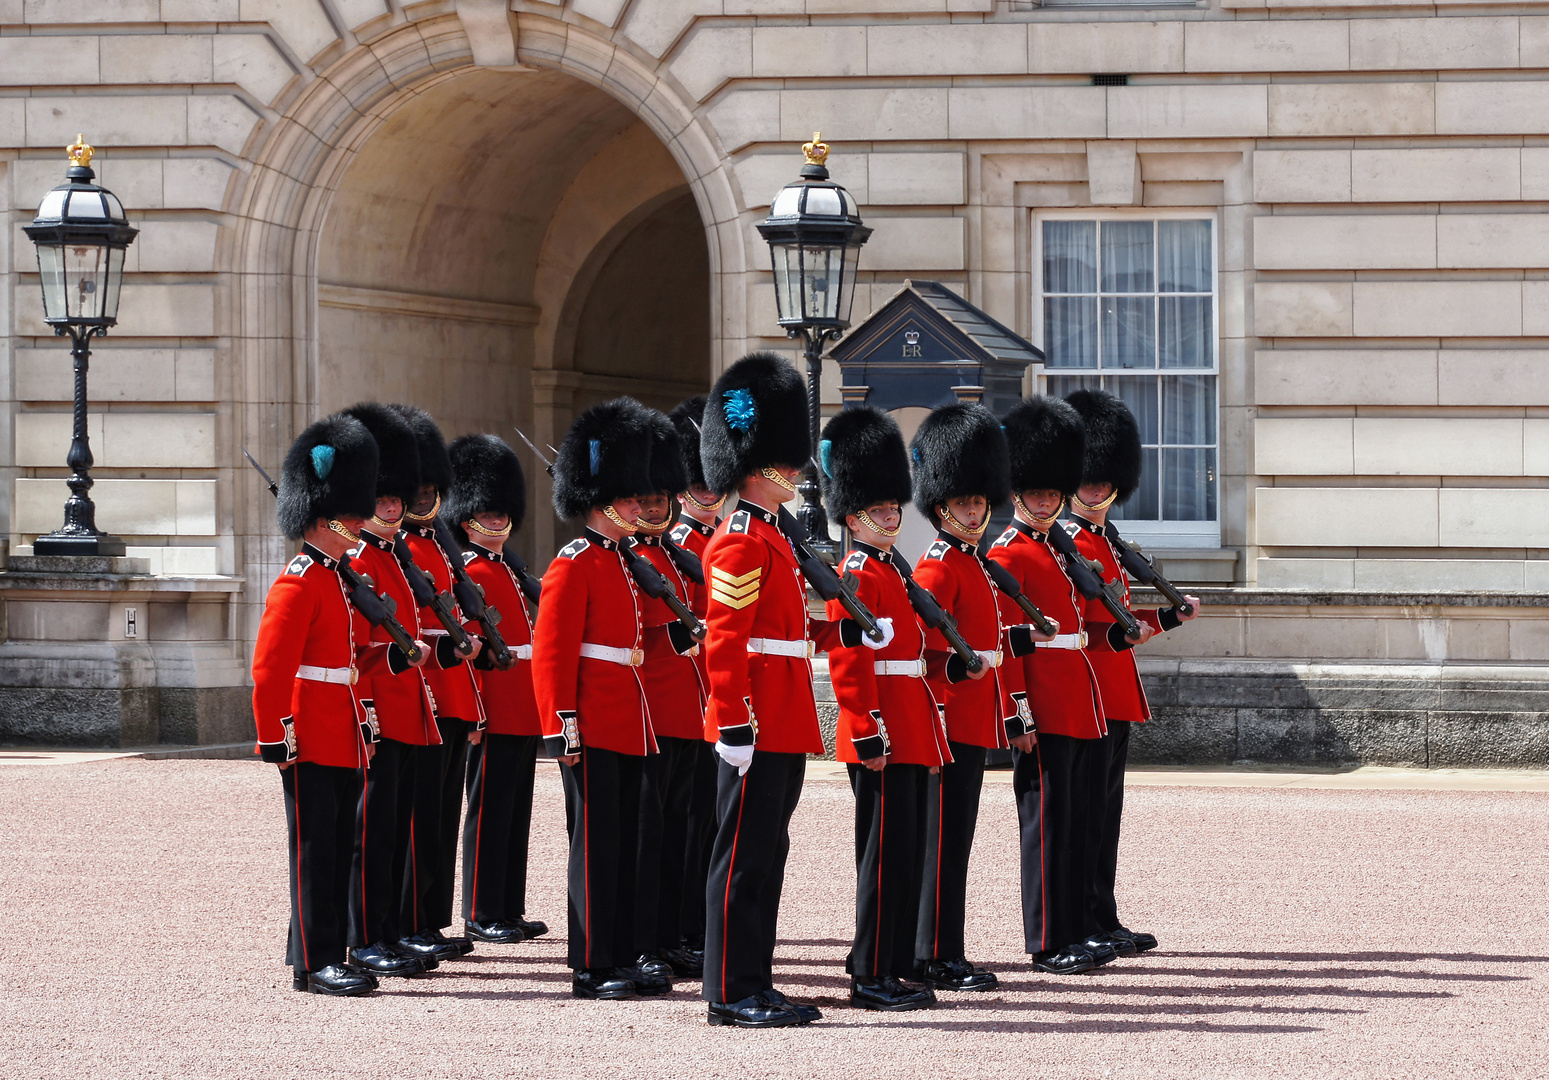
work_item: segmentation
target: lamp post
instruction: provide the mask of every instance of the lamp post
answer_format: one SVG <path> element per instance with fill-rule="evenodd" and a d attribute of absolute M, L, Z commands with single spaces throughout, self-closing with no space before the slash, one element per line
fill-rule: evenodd
<path fill-rule="evenodd" d="M 34 222 L 23 230 L 36 245 L 45 317 L 57 336 L 71 337 L 74 374 L 73 438 L 66 462 L 72 471 L 67 483 L 72 493 L 66 503 L 64 525 L 52 533 L 38 537 L 33 549 L 36 555 L 77 555 L 122 556 L 126 550 L 123 541 L 97 530 L 89 490 L 94 485 L 89 473 L 94 462 L 87 434 L 87 376 L 91 337 L 104 335 L 116 323 L 125 254 L 139 231 L 128 223 L 118 198 L 93 182 L 95 175 L 89 165 L 95 150 L 80 137 L 66 149 L 72 166 L 66 171 L 66 182 L 45 195 Z"/>
<path fill-rule="evenodd" d="M 791 338 L 802 338 L 807 368 L 808 419 L 811 442 L 816 450 L 821 425 L 820 396 L 822 353 L 826 342 L 838 339 L 850 324 L 859 251 L 873 231 L 862 224 L 854 198 L 841 186 L 830 181 L 826 164 L 829 148 L 815 131 L 812 141 L 803 145 L 805 160 L 799 179 L 781 189 L 772 202 L 770 214 L 757 228 L 771 250 L 779 323 Z M 798 490 L 803 500 L 798 519 L 819 549 L 831 554 L 833 547 L 822 505 L 815 462 L 807 462 Z"/>

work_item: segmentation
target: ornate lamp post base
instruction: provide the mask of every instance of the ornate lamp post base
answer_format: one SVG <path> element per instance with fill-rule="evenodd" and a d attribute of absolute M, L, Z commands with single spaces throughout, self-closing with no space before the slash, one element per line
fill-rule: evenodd
<path fill-rule="evenodd" d="M 98 531 L 95 526 L 95 507 L 88 494 L 93 483 L 89 473 L 94 461 L 89 445 L 87 430 L 87 376 L 90 354 L 89 342 L 92 336 L 104 333 L 106 327 L 79 327 L 71 325 L 55 328 L 57 333 L 71 336 L 74 371 L 74 398 L 73 439 L 66 463 L 73 471 L 67 482 L 72 493 L 65 505 L 65 520 L 60 529 L 37 538 L 34 547 L 34 555 L 101 556 L 124 556 L 126 548 L 123 540 Z"/>

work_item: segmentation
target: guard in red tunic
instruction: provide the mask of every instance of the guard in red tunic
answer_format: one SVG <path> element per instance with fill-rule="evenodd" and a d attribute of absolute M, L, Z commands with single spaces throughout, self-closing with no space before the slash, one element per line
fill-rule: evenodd
<path fill-rule="evenodd" d="M 696 747 L 696 762 L 686 825 L 683 896 L 681 912 L 682 949 L 688 962 L 702 969 L 704 952 L 705 890 L 710 854 L 715 834 L 716 756 L 710 743 L 704 741 L 701 734 Z M 706 396 L 698 395 L 682 402 L 668 414 L 679 436 L 680 454 L 689 483 L 687 489 L 677 494 L 680 518 L 669 534 L 673 542 L 702 561 L 727 497 L 713 493 L 706 485 L 700 454 L 700 431 Z M 708 587 L 690 583 L 690 609 L 702 623 L 707 619 Z M 708 693 L 708 677 L 703 646 L 694 657 L 703 685 Z"/>
<path fill-rule="evenodd" d="M 841 570 L 855 576 L 857 597 L 875 615 L 892 619 L 896 634 L 884 649 L 842 648 L 830 652 L 830 673 L 839 708 L 836 757 L 846 764 L 855 799 L 856 933 L 845 967 L 851 977 L 850 1002 L 858 1008 L 902 1012 L 935 1005 L 934 990 L 902 982 L 915 967 L 915 942 L 926 852 L 929 793 L 942 766 L 951 760 L 943 719 L 926 678 L 926 636 L 912 608 L 904 578 L 910 570 L 893 549 L 912 490 L 907 454 L 897 423 L 879 409 L 848 408 L 825 425 L 819 447 L 824 504 L 831 519 L 844 522 L 854 545 Z M 842 619 L 845 609 L 834 599 L 827 608 L 830 619 Z"/>
<path fill-rule="evenodd" d="M 698 756 L 703 743 L 705 687 L 697 661 L 701 643 L 662 600 L 643 596 L 646 657 L 641 673 L 659 752 L 647 758 L 642 779 L 638 860 L 637 916 L 639 929 L 640 969 L 663 976 L 701 976 L 703 958 L 683 952 L 681 928 L 688 818 Z M 651 491 L 641 497 L 635 549 L 655 567 L 686 607 L 693 602 L 691 579 L 678 564 L 689 560 L 668 535 L 675 498 L 689 487 L 676 428 L 664 414 L 652 412 Z"/>
<path fill-rule="evenodd" d="M 466 933 L 476 940 L 501 944 L 516 943 L 548 933 L 546 923 L 525 917 L 529 843 L 537 755 L 542 739 L 532 679 L 532 628 L 516 574 L 504 555 L 505 544 L 524 518 L 527 485 L 517 456 L 505 442 L 494 435 L 467 435 L 453 441 L 448 450 L 454 477 L 441 511 L 461 544 L 467 572 L 484 591 L 486 602 L 503 614 L 498 629 L 514 660 L 505 670 L 494 665 L 492 650 L 482 650 L 474 663 L 488 725 L 482 739 L 470 747 L 466 780 L 468 805 L 464 824 L 462 912 Z"/>
<path fill-rule="evenodd" d="M 403 885 L 403 924 L 414 942 L 431 947 L 454 946 L 459 956 L 474 947 L 467 936 L 449 937 L 442 932 L 452 924 L 456 858 L 469 740 L 481 738 L 485 720 L 472 666 L 464 664 L 445 669 L 427 668 L 426 677 L 435 703 L 440 741 L 417 751 L 411 856 Z M 454 544 L 444 543 L 436 526 L 441 501 L 453 478 L 443 436 L 429 413 L 412 405 L 391 405 L 414 430 L 419 457 L 420 486 L 406 514 L 405 539 L 413 560 L 430 579 L 436 594 L 450 592 L 453 578 L 452 559 L 462 560 Z M 424 606 L 419 613 L 423 631 L 440 653 L 440 639 L 447 633 L 432 610 Z M 473 660 L 482 643 L 474 636 L 462 659 Z M 462 613 L 454 606 L 454 613 L 461 621 Z"/>
<path fill-rule="evenodd" d="M 568 962 L 573 971 L 572 993 L 580 998 L 613 999 L 669 992 L 670 980 L 637 968 L 636 871 L 641 783 L 646 757 L 659 751 L 641 675 L 646 648 L 643 596 L 627 565 L 632 554 L 623 548 L 637 530 L 638 496 L 651 490 L 652 413 L 632 398 L 621 398 L 591 408 L 576 419 L 561 445 L 554 465 L 553 505 L 560 518 L 585 520 L 584 534 L 561 549 L 547 571 L 533 648 L 534 687 L 547 752 L 561 761 L 570 834 Z"/>
<path fill-rule="evenodd" d="M 1006 695 L 1001 673 L 1003 663 L 1014 663 L 1001 622 L 1000 597 L 979 546 L 995 508 L 1009 497 L 1009 461 L 1005 438 L 998 420 L 983 406 L 957 403 L 937 408 L 922 422 L 911 443 L 914 504 L 939 527 L 937 537 L 918 562 L 913 575 L 956 620 L 958 631 L 983 662 L 978 672 L 971 671 L 938 630 L 926 630 L 927 679 L 935 697 L 944 707 L 951 760 L 942 766 L 938 782 L 929 787 L 923 884 L 915 944 L 917 973 L 934 989 L 985 991 L 998 987 L 996 975 L 966 960 L 964 941 L 969 861 L 974 839 L 988 749 L 1009 748 L 1001 711 Z"/>
<path fill-rule="evenodd" d="M 1036 396 L 1013 407 L 1005 419 L 1015 517 L 988 555 L 1008 569 L 1029 599 L 1061 628 L 1059 636 L 1030 648 L 1009 634 L 1014 651 L 1024 658 L 1002 669 L 1011 704 L 1004 709 L 1006 733 L 1013 747 L 1013 782 L 1021 831 L 1021 880 L 1025 946 L 1038 970 L 1061 975 L 1081 973 L 1115 957 L 1112 948 L 1086 946 L 1085 892 L 1092 868 L 1087 825 L 1096 810 L 1092 780 L 1104 733 L 1102 699 L 1086 649 L 1088 634 L 1082 614 L 1084 606 L 1061 557 L 1047 543 L 1048 532 L 1080 480 L 1084 438 L 1080 416 L 1064 402 Z M 1011 602 L 1002 594 L 1002 614 L 1008 623 L 1014 617 Z"/>
<path fill-rule="evenodd" d="M 354 690 L 360 677 L 405 670 L 411 665 L 401 651 L 371 643 L 369 624 L 352 608 L 339 568 L 360 540 L 355 532 L 374 509 L 378 454 L 371 436 L 357 420 L 333 415 L 308 427 L 285 455 L 278 492 L 278 521 L 287 538 L 305 543 L 268 592 L 255 649 L 253 706 L 261 758 L 280 766 L 287 820 L 291 913 L 287 954 L 296 990 L 347 996 L 367 993 L 377 985 L 374 977 L 346 965 L 350 858 L 364 773 L 376 735 L 371 717 Z"/>
<path fill-rule="evenodd" d="M 820 1019 L 817 1008 L 791 1002 L 773 987 L 772 970 L 779 902 L 789 844 L 789 823 L 801 794 L 807 754 L 824 752 L 812 685 L 811 655 L 836 646 L 858 644 L 863 636 L 855 621 L 809 620 L 803 576 L 794 549 L 779 527 L 778 508 L 796 495 L 795 480 L 811 454 L 803 382 L 786 360 L 771 353 L 753 353 L 732 364 L 716 383 L 703 414 L 701 452 L 707 486 L 716 493 L 738 492 L 740 502 L 718 528 L 705 553 L 704 570 L 709 591 L 706 648 L 710 690 L 704 735 L 718 753 L 717 800 L 718 823 L 706 889 L 706 945 L 703 990 L 710 1024 L 770 1028 Z M 881 647 L 891 638 L 891 623 L 885 623 Z"/>
<path fill-rule="evenodd" d="M 384 672 L 360 683 L 364 706 L 374 713 L 380 734 L 358 809 L 351 877 L 349 937 L 352 963 L 379 976 L 418 975 L 439 965 L 438 954 L 409 938 L 414 928 L 400 926 L 402 883 L 408 862 L 417 748 L 439 743 L 433 703 L 421 668 L 398 673 Z M 413 637 L 422 637 L 413 594 L 395 552 L 402 516 L 419 485 L 418 453 L 413 431 L 398 413 L 378 403 L 362 403 L 345 412 L 369 430 L 379 450 L 375 513 L 362 525 L 363 546 L 352 557 L 352 564 L 395 603 L 395 615 Z M 430 653 L 429 665 L 463 663 L 444 648 Z M 387 633 L 380 627 L 372 629 L 372 641 L 388 643 Z"/>
<path fill-rule="evenodd" d="M 1101 810 L 1092 818 L 1089 842 L 1095 855 L 1088 895 L 1090 941 L 1110 944 L 1121 955 L 1134 955 L 1157 947 L 1155 935 L 1127 930 L 1118 917 L 1115 895 L 1116 870 L 1123 802 L 1123 786 L 1132 724 L 1146 722 L 1151 716 L 1132 648 L 1197 616 L 1201 605 L 1196 597 L 1185 596 L 1190 608 L 1134 611 L 1141 630 L 1137 637 L 1125 637 L 1109 612 L 1098 600 L 1087 601 L 1085 615 L 1094 640 L 1088 652 L 1102 693 L 1107 728 L 1093 780 Z M 1066 527 L 1082 554 L 1102 564 L 1103 580 L 1121 583 L 1125 606 L 1130 608 L 1129 585 L 1106 531 L 1109 509 L 1126 501 L 1141 484 L 1142 450 L 1139 427 L 1132 413 L 1117 396 L 1098 390 L 1080 390 L 1066 398 L 1083 419 L 1087 436 L 1081 485 L 1071 498 L 1071 519 Z"/>

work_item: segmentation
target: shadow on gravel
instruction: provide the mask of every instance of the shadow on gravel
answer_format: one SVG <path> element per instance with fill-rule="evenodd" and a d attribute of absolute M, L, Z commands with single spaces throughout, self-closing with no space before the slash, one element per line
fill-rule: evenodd
<path fill-rule="evenodd" d="M 1181 952 L 1168 951 L 1168 956 L 1214 959 L 1235 959 L 1298 962 L 1402 962 L 1436 960 L 1465 963 L 1538 963 L 1549 962 L 1549 956 L 1532 956 L 1519 954 L 1497 955 L 1475 953 L 1403 952 L 1300 953 L 1292 952 L 1229 952 L 1225 951 Z"/>
<path fill-rule="evenodd" d="M 1436 999 L 1453 998 L 1460 995 L 1447 991 L 1391 990 L 1359 988 L 1337 984 L 1288 986 L 1270 983 L 1238 983 L 1229 987 L 1200 986 L 1189 984 L 1175 986 L 1129 985 L 1113 981 L 1084 978 L 1074 982 L 1035 982 L 1031 984 L 1011 984 L 1004 980 L 1002 986 L 1014 992 L 1038 993 L 1043 992 L 1086 994 L 1090 993 L 1140 997 L 1304 997 L 1321 996 L 1378 999 Z"/>
<path fill-rule="evenodd" d="M 1193 1033 L 1216 1033 L 1254 1035 L 1308 1033 L 1324 1032 L 1325 1028 L 1309 1025 L 1273 1024 L 1227 1024 L 1204 1021 L 1194 1022 L 1154 1022 L 1117 1019 L 1048 1022 L 992 1020 L 977 1021 L 928 1020 L 922 1017 L 916 1020 L 879 1021 L 867 1024 L 840 1022 L 824 1026 L 843 1027 L 893 1027 L 968 1032 L 975 1031 L 994 1032 L 1017 1031 L 1044 1033 L 1135 1033 L 1173 1031 Z"/>
<path fill-rule="evenodd" d="M 1124 975 L 1175 976 L 1181 974 L 1202 978 L 1267 977 L 1293 979 L 1328 978 L 1347 979 L 1376 979 L 1385 978 L 1433 981 L 1475 981 L 1479 982 L 1530 981 L 1530 976 L 1487 973 L 1444 973 L 1383 969 L 1343 968 L 1317 968 L 1302 970 L 1284 969 L 1280 970 L 1217 968 L 1212 969 L 1192 968 L 1183 971 L 1173 968 L 1131 966 L 1120 969 Z"/>

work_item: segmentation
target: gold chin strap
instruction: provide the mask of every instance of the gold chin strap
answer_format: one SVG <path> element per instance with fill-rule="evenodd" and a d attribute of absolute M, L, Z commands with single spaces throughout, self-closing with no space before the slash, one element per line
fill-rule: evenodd
<path fill-rule="evenodd" d="M 883 527 L 872 519 L 866 510 L 862 509 L 857 515 L 867 526 L 882 536 L 893 538 L 897 537 L 901 531 L 902 521 L 899 526 L 890 530 Z"/>
<path fill-rule="evenodd" d="M 719 511 L 726 501 L 727 496 L 723 495 L 711 504 L 701 503 L 690 491 L 684 491 L 681 496 L 701 512 L 714 513 Z"/>
<path fill-rule="evenodd" d="M 421 515 L 416 514 L 410 511 L 406 507 L 405 516 L 408 520 L 421 524 L 431 521 L 436 518 L 441 506 L 441 498 L 438 493 L 434 506 L 427 514 Z"/>
<path fill-rule="evenodd" d="M 776 470 L 771 467 L 766 467 L 761 470 L 761 474 L 764 478 L 774 482 L 789 492 L 795 493 L 798 490 L 795 486 Z"/>
<path fill-rule="evenodd" d="M 509 537 L 512 531 L 512 527 L 509 523 L 502 531 L 491 530 L 483 526 L 476 519 L 470 519 L 465 523 L 467 528 L 484 536 L 497 539 L 503 540 Z"/>
<path fill-rule="evenodd" d="M 646 521 L 642 518 L 636 524 L 639 531 L 652 536 L 660 535 L 668 530 L 672 524 L 670 520 L 654 524 Z"/>
<path fill-rule="evenodd" d="M 1064 505 L 1063 498 L 1055 511 L 1046 517 L 1040 517 L 1034 514 L 1028 509 L 1018 493 L 1013 493 L 1012 497 L 1015 506 L 1024 516 L 1028 520 L 1037 526 L 1050 526 L 1056 521 Z"/>
<path fill-rule="evenodd" d="M 989 526 L 988 510 L 984 521 L 976 530 L 965 525 L 954 516 L 946 504 L 941 504 L 941 512 L 945 522 L 955 529 L 972 536 L 977 537 L 982 536 Z"/>
<path fill-rule="evenodd" d="M 1090 512 L 1100 512 L 1105 511 L 1116 501 L 1117 495 L 1116 488 L 1110 492 L 1108 497 L 1097 504 L 1088 504 L 1078 496 L 1073 496 L 1073 501 L 1080 507 Z"/>
<path fill-rule="evenodd" d="M 373 514 L 370 520 L 374 523 L 382 528 L 396 532 L 400 526 L 398 522 L 390 522 L 383 519 L 380 516 Z"/>
<path fill-rule="evenodd" d="M 636 523 L 631 523 L 627 522 L 617 513 L 612 504 L 608 504 L 602 508 L 603 512 L 614 524 L 628 533 L 633 534 L 639 530 L 639 525 Z"/>
<path fill-rule="evenodd" d="M 328 528 L 332 531 L 349 541 L 352 545 L 358 545 L 361 541 L 361 537 L 353 533 L 340 522 L 332 519 L 328 523 Z"/>

